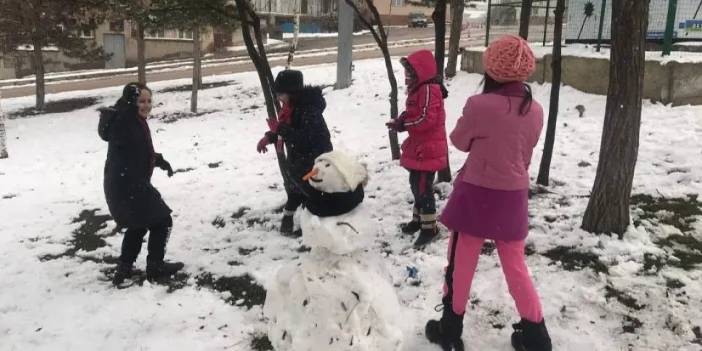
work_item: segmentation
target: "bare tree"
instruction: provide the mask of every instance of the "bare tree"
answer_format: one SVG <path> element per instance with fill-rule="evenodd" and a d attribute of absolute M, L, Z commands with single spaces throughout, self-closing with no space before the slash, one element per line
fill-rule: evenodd
<path fill-rule="evenodd" d="M 446 29 L 446 12 L 447 4 L 446 0 L 436 0 L 434 12 L 432 14 L 432 18 L 434 23 L 435 33 L 435 57 L 439 81 L 443 82 L 445 63 L 445 51 Z"/>
<path fill-rule="evenodd" d="M 289 49 L 288 57 L 286 65 L 286 69 L 289 69 L 291 67 L 294 60 L 294 56 L 297 48 L 299 32 L 300 24 L 300 16 L 298 10 L 298 4 L 296 0 L 295 5 L 295 15 L 294 19 L 293 38 L 292 42 Z"/>
<path fill-rule="evenodd" d="M 391 110 L 390 117 L 395 120 L 398 116 L 398 89 L 397 82 L 392 65 L 390 54 L 388 48 L 388 38 L 378 11 L 372 0 L 362 0 L 358 2 L 363 3 L 370 12 L 370 19 L 366 17 L 354 0 L 345 0 L 348 5 L 351 6 L 361 22 L 368 28 L 380 49 L 383 55 L 391 89 L 390 96 L 390 104 Z M 397 132 L 390 130 L 389 133 L 390 146 L 392 158 L 395 160 L 400 158 L 400 151 Z M 374 25 L 377 25 L 377 31 Z"/>
<path fill-rule="evenodd" d="M 642 104 L 643 80 L 644 75 L 646 40 L 649 12 L 649 0 L 621 0 L 612 2 L 612 41 L 609 86 L 597 173 L 588 206 L 583 218 L 582 228 L 588 232 L 624 234 L 630 222 L 630 198 L 638 151 Z"/>
<path fill-rule="evenodd" d="M 563 20 L 565 9 L 565 0 L 557 0 L 557 5 L 555 11 L 555 17 L 554 40 L 551 67 L 552 73 L 550 102 L 547 129 L 542 158 L 541 160 L 539 173 L 537 179 L 537 183 L 544 186 L 548 186 L 549 182 L 549 178 L 550 166 L 553 152 L 559 105 L 560 89 L 562 74 L 562 62 L 561 47 Z"/>
<path fill-rule="evenodd" d="M 449 41 L 448 61 L 445 73 L 447 78 L 451 78 L 456 75 L 458 54 L 461 36 L 463 22 L 464 0 L 451 0 L 451 27 Z"/>
<path fill-rule="evenodd" d="M 522 0 L 520 15 L 520 23 L 519 36 L 527 40 L 529 33 L 530 19 L 532 10 L 532 6 L 533 0 Z"/>
<path fill-rule="evenodd" d="M 235 0 L 236 7 L 239 19 L 241 21 L 243 38 L 249 55 L 257 71 L 261 85 L 262 91 L 267 108 L 268 118 L 276 121 L 280 108 L 273 88 L 274 84 L 274 80 L 266 54 L 262 31 L 260 25 L 260 19 L 249 0 Z M 284 183 L 285 188 L 289 191 L 291 186 L 290 181 L 285 153 L 283 149 L 276 147 L 276 152 L 279 166 Z"/>
<path fill-rule="evenodd" d="M 198 0 L 152 0 L 151 17 L 151 23 L 167 27 L 192 31 L 193 47 L 193 74 L 191 94 L 191 112 L 196 113 L 198 105 L 198 93 L 202 83 L 202 45 L 201 36 L 207 32 L 207 27 L 221 26 L 231 28 L 236 27 L 238 23 L 235 18 L 234 8 L 225 0 L 210 0 L 206 2 Z"/>
<path fill-rule="evenodd" d="M 81 38 L 82 33 L 94 31 L 97 23 L 102 22 L 104 4 L 91 0 L 54 1 L 36 0 L 3 0 L 0 4 L 0 46 L 7 52 L 17 52 L 20 46 L 31 45 L 32 55 L 32 63 L 35 75 L 36 101 L 35 108 L 42 111 L 45 106 L 45 63 L 44 52 L 47 47 L 55 47 L 67 56 L 85 58 L 104 59 L 104 52 L 93 42 L 89 42 Z"/>
<path fill-rule="evenodd" d="M 9 157 L 8 153 L 7 144 L 6 142 L 7 138 L 5 126 L 5 116 L 2 107 L 1 103 L 2 99 L 2 92 L 0 89 L 0 159 L 8 158 Z"/>

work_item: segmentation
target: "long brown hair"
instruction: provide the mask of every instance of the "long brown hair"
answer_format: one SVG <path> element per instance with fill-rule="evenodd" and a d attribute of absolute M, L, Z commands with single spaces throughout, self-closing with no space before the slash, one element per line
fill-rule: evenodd
<path fill-rule="evenodd" d="M 526 93 L 520 105 L 519 111 L 520 115 L 524 115 L 530 110 L 533 99 L 532 89 L 529 84 L 522 83 L 525 89 Z M 502 88 L 505 84 L 498 82 L 488 75 L 489 74 L 484 74 L 483 83 L 483 93 L 491 93 L 496 91 Z"/>

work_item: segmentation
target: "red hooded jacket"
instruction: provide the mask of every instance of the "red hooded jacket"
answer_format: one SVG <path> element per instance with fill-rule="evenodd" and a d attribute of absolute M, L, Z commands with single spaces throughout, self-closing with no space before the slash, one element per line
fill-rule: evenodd
<path fill-rule="evenodd" d="M 408 56 L 407 60 L 410 66 L 414 69 L 417 79 L 416 83 L 409 87 L 405 110 L 399 118 L 402 120 L 404 128 L 408 131 L 409 136 L 402 145 L 401 165 L 409 170 L 428 171 L 438 171 L 446 167 L 448 160 L 448 150 L 445 123 L 445 114 L 443 96 L 441 86 L 435 80 L 437 73 L 435 60 L 431 52 L 427 50 L 420 50 Z"/>

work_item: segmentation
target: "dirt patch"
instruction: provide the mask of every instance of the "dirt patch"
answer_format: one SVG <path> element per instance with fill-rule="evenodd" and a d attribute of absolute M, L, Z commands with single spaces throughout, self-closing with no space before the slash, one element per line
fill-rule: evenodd
<path fill-rule="evenodd" d="M 235 219 L 239 219 L 241 218 L 248 213 L 251 209 L 252 208 L 247 207 L 243 206 L 245 207 L 241 207 L 236 211 L 232 214 L 230 218 Z"/>
<path fill-rule="evenodd" d="M 226 224 L 225 219 L 219 216 L 215 216 L 217 217 L 210 223 L 215 227 L 218 228 L 224 228 Z"/>
<path fill-rule="evenodd" d="M 492 241 L 486 241 L 483 245 L 481 249 L 481 254 L 484 255 L 490 256 L 496 249 L 495 243 Z"/>
<path fill-rule="evenodd" d="M 84 109 L 99 103 L 100 99 L 93 97 L 83 97 L 79 98 L 75 98 L 46 102 L 44 110 L 37 110 L 33 107 L 26 108 L 8 113 L 7 115 L 9 119 L 25 118 L 44 114 L 63 113 Z"/>
<path fill-rule="evenodd" d="M 152 118 L 159 120 L 162 122 L 167 124 L 176 122 L 183 119 L 189 119 L 198 117 L 214 113 L 220 110 L 204 110 L 196 113 L 179 111 L 175 112 L 166 112 L 154 115 Z"/>
<path fill-rule="evenodd" d="M 229 296 L 223 299 L 228 303 L 235 306 L 245 306 L 249 309 L 256 305 L 263 305 L 266 297 L 266 290 L 260 285 L 256 283 L 255 279 L 248 275 L 229 277 L 225 276 L 216 278 L 210 273 L 204 273 L 196 278 L 196 282 L 197 286 L 212 289 L 221 292 L 230 292 Z"/>
<path fill-rule="evenodd" d="M 175 170 L 174 173 L 185 173 L 190 172 L 194 170 L 195 170 L 195 168 L 189 167 L 187 168 L 180 168 Z"/>
<path fill-rule="evenodd" d="M 213 169 L 216 168 L 220 167 L 222 165 L 223 161 L 216 161 L 218 162 L 208 163 L 208 167 Z"/>
<path fill-rule="evenodd" d="M 629 315 L 625 315 L 623 321 L 622 325 L 624 334 L 625 333 L 629 333 L 633 334 L 637 333 L 637 329 L 642 328 L 643 324 L 640 320 L 634 317 Z"/>
<path fill-rule="evenodd" d="M 270 351 L 274 350 L 274 349 L 267 335 L 254 335 L 252 339 L 251 345 L 251 349 L 257 351 Z"/>
<path fill-rule="evenodd" d="M 204 83 L 200 86 L 199 90 L 203 90 L 234 85 L 239 84 L 234 81 L 221 81 L 217 82 Z M 158 91 L 160 93 L 186 92 L 192 92 L 192 84 L 187 84 L 171 87 L 165 88 Z"/>
<path fill-rule="evenodd" d="M 73 238 L 67 242 L 69 248 L 61 254 L 53 255 L 45 255 L 40 257 L 40 261 L 47 261 L 65 257 L 77 257 L 87 261 L 111 263 L 115 262 L 115 258 L 111 256 L 100 257 L 80 256 L 75 255 L 80 251 L 91 252 L 108 245 L 103 238 L 115 235 L 121 228 L 117 227 L 106 235 L 101 236 L 96 233 L 107 227 L 107 222 L 112 220 L 112 217 L 108 215 L 97 215 L 98 209 L 92 209 L 90 210 L 82 210 L 78 216 L 72 220 L 72 223 L 82 223 L 77 229 L 73 231 Z"/>
<path fill-rule="evenodd" d="M 608 300 L 613 298 L 623 305 L 629 308 L 634 310 L 639 311 L 646 307 L 646 305 L 639 305 L 637 300 L 628 294 L 611 286 L 610 284 L 605 287 L 605 298 Z"/>
<path fill-rule="evenodd" d="M 634 220 L 634 225 L 639 226 L 643 220 L 647 220 L 656 223 L 668 224 L 677 228 L 684 233 L 694 230 L 692 223 L 696 222 L 698 216 L 702 216 L 702 203 L 697 200 L 698 196 L 696 194 L 690 195 L 686 198 L 665 198 L 661 197 L 657 198 L 644 194 L 638 194 L 631 197 L 631 206 L 643 210 L 638 214 Z"/>
<path fill-rule="evenodd" d="M 544 256 L 554 261 L 561 262 L 563 269 L 570 271 L 576 271 L 585 268 L 590 268 L 597 273 L 608 273 L 608 268 L 604 263 L 599 260 L 598 255 L 591 252 L 586 252 L 578 250 L 574 247 L 558 246 L 542 254 Z"/>

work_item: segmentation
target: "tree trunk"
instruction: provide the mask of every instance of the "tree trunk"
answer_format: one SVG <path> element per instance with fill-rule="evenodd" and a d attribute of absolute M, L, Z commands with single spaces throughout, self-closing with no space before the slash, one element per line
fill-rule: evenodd
<path fill-rule="evenodd" d="M 197 113 L 198 105 L 198 91 L 200 87 L 201 77 L 201 51 L 200 30 L 200 26 L 196 25 L 193 31 L 193 76 L 192 85 L 191 108 L 191 113 Z"/>
<path fill-rule="evenodd" d="M 286 65 L 286 69 L 290 69 L 294 60 L 294 57 L 296 50 L 298 42 L 298 38 L 300 22 L 300 16 L 296 12 L 295 16 L 293 33 L 293 40 L 290 47 L 287 61 Z"/>
<path fill-rule="evenodd" d="M 526 40 L 528 39 L 529 31 L 530 20 L 532 9 L 532 4 L 533 0 L 522 0 L 522 4 L 520 14 L 520 23 L 519 36 Z"/>
<path fill-rule="evenodd" d="M 598 167 L 592 193 L 583 220 L 582 228 L 588 232 L 624 234 L 630 222 L 630 197 L 637 158 L 640 127 L 646 43 L 645 39 L 648 25 L 649 0 L 621 0 L 612 2 L 612 41 L 609 85 Z"/>
<path fill-rule="evenodd" d="M 7 144 L 6 140 L 7 140 L 5 125 L 5 116 L 1 106 L 2 98 L 2 92 L 0 89 L 0 159 L 4 159 L 9 157 L 8 153 Z"/>
<path fill-rule="evenodd" d="M 33 40 L 33 59 L 35 78 L 36 101 L 35 110 L 44 110 L 45 106 L 45 69 L 43 59 L 43 54 L 42 50 L 43 44 L 40 40 Z"/>
<path fill-rule="evenodd" d="M 383 55 L 389 82 L 391 87 L 390 98 L 391 112 L 390 117 L 395 120 L 398 116 L 398 91 L 397 82 L 392 65 L 392 61 L 389 53 L 387 36 L 378 11 L 372 0 L 364 0 L 365 7 L 371 12 L 373 24 L 368 21 L 354 0 L 345 0 L 348 5 L 353 9 L 359 19 L 371 32 Z M 392 159 L 396 160 L 400 158 L 400 150 L 397 133 L 392 130 L 388 131 Z M 373 23 L 378 25 L 378 31 L 375 30 Z"/>
<path fill-rule="evenodd" d="M 260 20 L 249 6 L 248 0 L 235 0 L 236 6 L 241 22 L 243 39 L 249 55 L 256 69 L 261 85 L 262 91 L 266 105 L 268 115 L 268 119 L 277 120 L 277 113 L 279 109 L 273 90 L 273 82 L 272 73 L 268 64 L 264 48 L 262 45 L 262 35 L 260 29 Z M 289 178 L 286 158 L 284 150 L 276 147 L 276 155 L 284 186 L 287 192 L 290 192 L 292 186 Z M 256 37 L 255 40 L 259 45 L 257 50 L 251 31 L 252 26 Z"/>
<path fill-rule="evenodd" d="M 540 165 L 539 173 L 537 179 L 537 183 L 544 186 L 549 186 L 549 177 L 550 167 L 554 145 L 557 122 L 559 103 L 562 65 L 561 46 L 562 36 L 563 20 L 565 9 L 565 0 L 557 0 L 555 12 L 555 20 L 554 39 L 551 68 L 552 72 L 552 83 L 550 99 L 548 122 L 544 148 Z"/>
<path fill-rule="evenodd" d="M 143 23 L 139 20 L 137 23 L 137 49 L 138 71 L 138 79 L 139 83 L 146 84 L 146 70 L 145 47 L 145 32 Z"/>
<path fill-rule="evenodd" d="M 437 71 L 437 77 L 439 82 L 443 82 L 444 77 L 445 57 L 446 22 L 446 9 L 447 5 L 446 0 L 437 0 L 432 17 L 435 28 L 435 56 Z M 447 161 L 446 168 L 438 172 L 437 182 L 451 182 L 451 173 L 450 166 Z M 460 38 L 460 24 L 458 37 Z M 455 70 L 455 62 L 454 64 L 454 72 Z"/>
<path fill-rule="evenodd" d="M 456 74 L 457 60 L 461 36 L 463 20 L 464 2 L 463 0 L 451 0 L 451 13 L 452 21 L 449 42 L 448 61 L 446 69 L 446 78 L 453 78 Z"/>
<path fill-rule="evenodd" d="M 447 8 L 446 0 L 436 0 L 435 10 L 432 15 L 432 18 L 434 22 L 435 34 L 435 57 L 438 77 L 440 81 L 443 81 L 445 62 L 445 51 L 446 29 L 446 6 Z"/>

